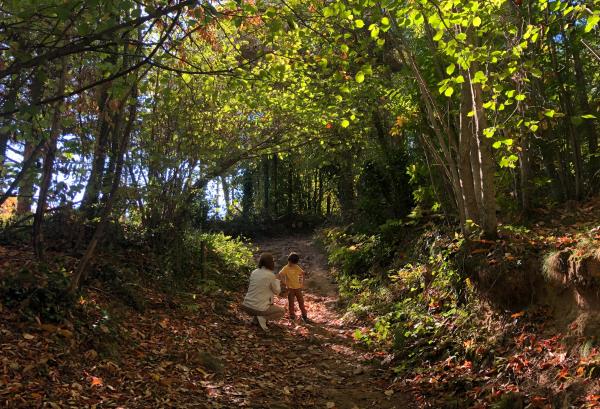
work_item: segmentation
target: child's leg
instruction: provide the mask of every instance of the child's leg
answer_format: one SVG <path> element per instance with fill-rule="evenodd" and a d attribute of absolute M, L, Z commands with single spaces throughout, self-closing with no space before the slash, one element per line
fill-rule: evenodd
<path fill-rule="evenodd" d="M 303 318 L 304 317 L 307 317 L 307 311 L 305 307 L 303 293 L 301 289 L 295 290 L 296 292 L 296 297 L 298 301 L 299 307 L 302 313 Z"/>
<path fill-rule="evenodd" d="M 294 296 L 296 290 L 292 289 L 288 289 L 288 302 L 289 314 L 290 318 L 294 318 L 295 317 L 295 313 Z"/>

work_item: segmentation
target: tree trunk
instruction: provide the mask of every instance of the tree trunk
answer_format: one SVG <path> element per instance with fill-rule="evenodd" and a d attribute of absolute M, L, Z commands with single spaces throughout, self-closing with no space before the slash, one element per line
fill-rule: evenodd
<path fill-rule="evenodd" d="M 288 181 L 287 185 L 288 189 L 287 206 L 287 214 L 290 219 L 293 213 L 293 199 L 294 195 L 293 176 L 293 167 L 291 162 L 291 160 L 289 164 L 288 177 Z"/>
<path fill-rule="evenodd" d="M 35 178 L 37 171 L 30 169 L 25 171 L 19 185 L 19 193 L 17 201 L 16 215 L 23 215 L 31 212 L 31 207 L 33 200 Z M 35 114 L 32 114 L 30 121 L 30 137 L 26 140 L 23 155 L 24 164 L 30 160 L 35 161 L 37 158 L 37 153 L 32 142 L 37 134 L 35 123 Z M 41 99 L 42 95 L 42 85 L 41 72 L 37 69 L 32 79 L 30 93 L 32 106 L 36 106 Z"/>
<path fill-rule="evenodd" d="M 272 159 L 272 178 L 271 176 L 272 191 L 271 195 L 272 199 L 272 213 L 276 218 L 279 214 L 279 209 L 280 195 L 279 182 L 278 177 L 279 179 L 278 170 L 279 166 L 278 153 L 274 153 Z"/>
<path fill-rule="evenodd" d="M 264 196 L 263 201 L 263 210 L 265 218 L 269 218 L 270 214 L 270 183 L 269 160 L 268 155 L 265 155 L 262 160 L 263 174 L 263 192 Z"/>
<path fill-rule="evenodd" d="M 477 196 L 480 192 L 480 182 L 478 161 L 473 159 L 477 157 L 477 144 L 474 133 L 473 122 L 468 115 L 472 108 L 471 85 L 467 75 L 463 75 L 467 81 L 462 84 L 461 91 L 460 120 L 459 153 L 458 151 L 458 172 L 460 179 L 460 189 L 464 205 L 465 220 L 470 220 L 477 224 L 481 224 Z M 465 229 L 470 232 L 468 224 Z"/>
<path fill-rule="evenodd" d="M 317 210 L 317 215 L 320 216 L 322 215 L 323 192 L 323 173 L 322 169 L 319 169 L 318 174 L 318 189 Z"/>
<path fill-rule="evenodd" d="M 231 205 L 230 192 L 229 184 L 227 180 L 226 176 L 221 176 L 220 178 L 222 186 L 226 210 L 226 212 L 225 217 L 228 218 L 229 214 L 229 210 Z"/>
<path fill-rule="evenodd" d="M 570 92 L 565 87 L 566 79 L 564 78 L 563 73 L 559 66 L 558 58 L 554 41 L 552 39 L 550 48 L 552 61 L 559 88 L 559 100 L 565 115 L 563 119 L 563 125 L 565 128 L 568 142 L 571 146 L 575 176 L 575 199 L 580 200 L 583 194 L 582 155 L 581 149 L 578 137 L 571 121 L 574 114 L 573 104 Z"/>
<path fill-rule="evenodd" d="M 572 53 L 574 64 L 576 92 L 579 106 L 581 114 L 592 114 L 592 109 L 589 103 L 588 96 L 588 85 L 580 55 L 580 47 L 571 44 L 570 48 Z M 597 155 L 598 151 L 598 133 L 594 121 L 590 119 L 583 119 L 583 122 L 580 126 L 587 141 L 588 146 L 589 158 L 588 166 L 590 177 L 590 181 L 592 189 L 597 189 L 597 186 L 594 186 L 593 179 L 600 168 L 600 159 Z"/>
<path fill-rule="evenodd" d="M 85 279 L 89 265 L 95 253 L 96 247 L 103 237 L 110 216 L 113 208 L 120 184 L 125 155 L 128 144 L 137 113 L 137 85 L 133 85 L 132 96 L 134 100 L 130 105 L 129 110 L 129 119 L 121 137 L 117 161 L 110 191 L 106 198 L 100 217 L 100 221 L 92 237 L 84 255 L 80 261 L 76 271 L 73 276 L 69 288 L 69 292 L 74 293 Z"/>
<path fill-rule="evenodd" d="M 61 131 L 60 122 L 60 108 L 63 102 L 57 102 L 54 107 L 49 138 L 46 143 L 46 152 L 43 165 L 42 180 L 40 186 L 40 192 L 33 224 L 33 246 L 37 258 L 42 260 L 44 253 L 44 249 L 42 227 L 45 210 L 47 202 L 47 198 L 54 167 L 54 163 L 57 146 L 57 140 Z M 63 58 L 61 71 L 57 89 L 57 95 L 61 95 L 64 93 L 67 69 L 66 61 Z"/>
<path fill-rule="evenodd" d="M 473 84 L 471 81 L 471 86 L 473 102 L 474 121 L 478 155 L 479 158 L 482 206 L 480 210 L 481 218 L 481 225 L 485 237 L 491 239 L 495 239 L 497 235 L 496 196 L 494 176 L 495 172 L 495 165 L 492 152 L 491 139 L 486 137 L 483 132 L 487 127 L 487 120 L 483 106 L 482 91 L 481 84 Z"/>
<path fill-rule="evenodd" d="M 92 168 L 84 194 L 81 207 L 85 212 L 88 218 L 92 218 L 95 212 L 94 207 L 98 202 L 102 187 L 102 183 L 104 172 L 110 128 L 109 120 L 106 118 L 109 114 L 108 109 L 109 98 L 108 97 L 108 83 L 101 92 L 99 104 L 100 112 L 100 121 L 98 135 L 95 146 L 92 163 Z"/>
<path fill-rule="evenodd" d="M 31 212 L 32 201 L 34 190 L 34 178 L 33 171 L 29 168 L 26 172 L 19 186 L 19 193 L 17 199 L 16 214 L 21 216 Z M 25 144 L 23 155 L 24 163 L 32 159 L 35 163 L 34 150 L 34 146 L 29 140 Z"/>
<path fill-rule="evenodd" d="M 6 156 L 6 152 L 11 135 L 10 126 L 12 118 L 8 117 L 9 118 L 0 118 L 0 181 L 2 181 L 4 177 L 4 167 Z M 4 100 L 0 106 L 0 110 L 3 112 L 10 112 L 15 108 L 21 81 L 19 77 L 14 77 L 8 85 L 8 91 Z M 5 187 L 0 184 L 0 188 Z"/>

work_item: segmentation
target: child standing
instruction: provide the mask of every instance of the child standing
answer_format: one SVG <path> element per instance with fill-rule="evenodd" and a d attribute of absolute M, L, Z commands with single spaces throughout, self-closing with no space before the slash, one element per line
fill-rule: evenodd
<path fill-rule="evenodd" d="M 298 266 L 299 256 L 297 253 L 292 252 L 288 257 L 288 264 L 282 268 L 279 274 L 281 281 L 287 286 L 288 290 L 289 316 L 290 320 L 295 320 L 295 304 L 294 297 L 298 302 L 298 304 L 302 314 L 302 320 L 307 323 L 311 322 L 308 318 L 306 309 L 304 303 L 303 293 L 302 293 L 305 275 L 305 272 Z"/>

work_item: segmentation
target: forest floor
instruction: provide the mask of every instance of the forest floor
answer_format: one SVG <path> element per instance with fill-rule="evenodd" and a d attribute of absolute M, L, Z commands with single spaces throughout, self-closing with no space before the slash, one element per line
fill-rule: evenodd
<path fill-rule="evenodd" d="M 312 324 L 288 321 L 287 317 L 271 325 L 269 334 L 249 324 L 251 319 L 238 310 L 243 293 L 222 293 L 220 298 L 200 296 L 176 298 L 148 289 L 143 290 L 148 303 L 144 311 L 123 308 L 119 311 L 105 308 L 113 301 L 110 292 L 94 287 L 79 301 L 79 306 L 92 324 L 87 327 L 67 321 L 60 325 L 25 322 L 19 319 L 18 313 L 5 307 L 0 322 L 0 407 L 101 408 L 227 408 L 238 407 L 261 408 L 412 408 L 408 396 L 388 388 L 392 381 L 388 372 L 378 367 L 385 355 L 364 350 L 352 339 L 355 329 L 342 324 L 340 313 L 336 308 L 337 291 L 328 274 L 325 257 L 306 236 L 267 240 L 257 243 L 261 251 L 273 251 L 279 269 L 291 249 L 301 254 L 301 264 L 311 275 L 307 282 L 306 301 Z M 27 254 L 0 247 L 1 260 L 28 258 Z M 286 302 L 280 298 L 277 303 L 285 307 Z"/>

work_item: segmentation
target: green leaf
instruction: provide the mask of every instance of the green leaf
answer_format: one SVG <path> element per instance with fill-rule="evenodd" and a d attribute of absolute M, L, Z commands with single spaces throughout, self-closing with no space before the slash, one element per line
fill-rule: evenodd
<path fill-rule="evenodd" d="M 358 19 L 354 21 L 356 27 L 359 28 L 363 28 L 365 25 L 364 21 L 360 19 Z"/>
<path fill-rule="evenodd" d="M 369 29 L 371 33 L 371 38 L 376 39 L 377 39 L 379 34 L 380 30 L 379 26 L 375 24 L 371 24 L 369 27 Z"/>
<path fill-rule="evenodd" d="M 518 101 L 522 101 L 525 100 L 526 96 L 523 94 L 519 94 L 514 98 Z"/>
<path fill-rule="evenodd" d="M 467 39 L 467 35 L 464 33 L 460 33 L 456 35 L 456 39 L 460 41 L 463 41 Z"/>
<path fill-rule="evenodd" d="M 595 119 L 596 117 L 595 115 L 591 114 L 584 114 L 586 115 L 581 115 L 581 118 L 588 119 Z"/>
<path fill-rule="evenodd" d="M 473 81 L 475 83 L 481 83 L 485 82 L 487 78 L 483 71 L 477 71 L 475 74 Z"/>
<path fill-rule="evenodd" d="M 496 127 L 488 127 L 483 130 L 484 135 L 488 138 L 489 138 L 493 137 L 496 131 Z"/>
<path fill-rule="evenodd" d="M 390 25 L 390 21 L 388 17 L 383 17 L 381 20 L 381 24 L 384 26 L 388 26 Z"/>
<path fill-rule="evenodd" d="M 444 32 L 443 30 L 438 30 L 433 38 L 434 41 L 440 41 L 442 39 Z"/>
<path fill-rule="evenodd" d="M 587 18 L 587 23 L 584 30 L 587 33 L 591 31 L 596 25 L 600 20 L 600 14 L 595 14 Z"/>
<path fill-rule="evenodd" d="M 456 67 L 454 63 L 452 63 L 446 68 L 446 72 L 448 75 L 452 75 L 454 72 Z"/>
<path fill-rule="evenodd" d="M 473 26 L 478 27 L 480 26 L 482 21 L 480 17 L 479 18 L 478 16 L 473 19 Z"/>
<path fill-rule="evenodd" d="M 355 76 L 355 80 L 357 83 L 361 83 L 364 82 L 365 76 L 363 72 L 362 71 L 358 71 Z"/>
<path fill-rule="evenodd" d="M 350 124 L 350 122 L 346 119 L 344 119 L 341 123 L 342 128 L 347 128 Z"/>
<path fill-rule="evenodd" d="M 552 118 L 554 117 L 556 113 L 555 110 L 551 109 L 552 110 L 546 110 L 544 113 L 545 116 Z"/>
<path fill-rule="evenodd" d="M 454 91 L 453 87 L 450 86 L 445 90 L 444 95 L 447 97 L 451 97 L 453 95 Z"/>

